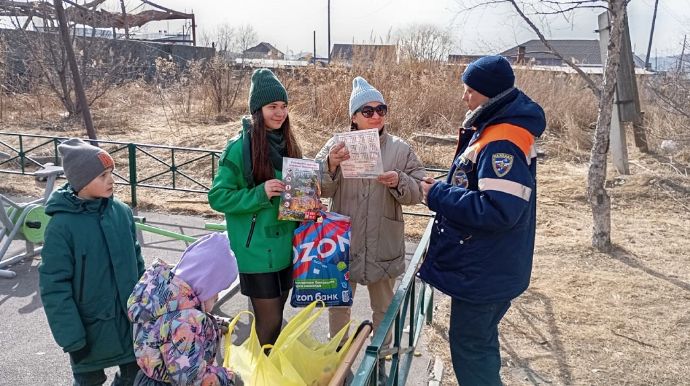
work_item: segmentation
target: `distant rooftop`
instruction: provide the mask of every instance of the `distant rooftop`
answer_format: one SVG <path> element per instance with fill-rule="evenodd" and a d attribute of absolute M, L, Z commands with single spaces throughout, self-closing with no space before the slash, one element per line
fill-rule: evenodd
<path fill-rule="evenodd" d="M 576 64 L 584 66 L 602 66 L 601 53 L 600 54 L 599 40 L 569 40 L 548 40 L 550 45 L 565 58 L 571 60 Z M 533 39 L 518 45 L 502 52 L 500 54 L 506 57 L 513 62 L 517 61 L 518 51 L 519 47 L 525 47 L 525 62 L 535 62 L 539 64 L 546 64 L 559 65 L 560 60 L 538 39 Z M 644 61 L 635 55 L 633 55 L 636 67 L 644 67 Z"/>

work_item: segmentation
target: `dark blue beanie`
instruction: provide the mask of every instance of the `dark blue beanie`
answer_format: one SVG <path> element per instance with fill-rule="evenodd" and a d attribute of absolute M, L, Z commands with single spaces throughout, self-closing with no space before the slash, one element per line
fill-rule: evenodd
<path fill-rule="evenodd" d="M 505 57 L 497 55 L 483 57 L 469 64 L 462 76 L 463 83 L 487 97 L 492 98 L 504 91 L 514 86 L 515 77 L 511 65 Z"/>

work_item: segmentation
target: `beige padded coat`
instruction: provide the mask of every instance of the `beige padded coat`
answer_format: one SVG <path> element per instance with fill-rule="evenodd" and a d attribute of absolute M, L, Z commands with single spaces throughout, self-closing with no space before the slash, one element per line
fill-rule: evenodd
<path fill-rule="evenodd" d="M 364 285 L 387 278 L 395 278 L 405 271 L 405 260 L 404 225 L 401 205 L 411 205 L 420 203 L 423 198 L 423 192 L 419 182 L 425 175 L 425 168 L 409 145 L 401 139 L 388 133 L 384 130 L 380 136 L 380 142 L 384 171 L 397 170 L 399 177 L 398 188 L 388 188 L 374 179 L 343 179 L 339 166 L 333 176 L 327 171 L 323 174 L 322 187 L 322 196 L 331 198 L 330 210 L 350 217 L 352 222 L 350 253 L 350 270 L 351 280 Z M 316 159 L 326 165 L 329 149 L 335 144 L 332 138 L 317 154 Z"/>

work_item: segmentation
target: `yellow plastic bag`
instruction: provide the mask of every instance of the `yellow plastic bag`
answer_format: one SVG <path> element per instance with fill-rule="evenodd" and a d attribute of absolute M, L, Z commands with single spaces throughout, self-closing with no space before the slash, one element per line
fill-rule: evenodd
<path fill-rule="evenodd" d="M 323 301 L 314 301 L 291 319 L 282 330 L 269 356 L 276 366 L 280 367 L 284 358 L 289 358 L 290 365 L 296 370 L 306 385 L 326 385 L 341 361 L 344 354 L 348 349 L 354 336 L 350 336 L 339 352 L 337 349 L 340 342 L 349 329 L 350 322 L 327 342 L 321 342 L 314 337 L 311 331 L 311 327 L 314 323 L 325 310 Z"/>
<path fill-rule="evenodd" d="M 311 332 L 311 327 L 323 312 L 323 302 L 315 301 L 303 309 L 288 322 L 281 332 L 274 345 L 260 346 L 256 332 L 252 312 L 244 311 L 237 315 L 228 325 L 228 332 L 225 338 L 225 356 L 223 366 L 232 369 L 241 375 L 247 385 L 260 386 L 276 385 L 295 386 L 327 385 L 350 345 L 354 335 L 350 336 L 341 350 L 337 351 L 338 345 L 349 329 L 349 323 L 327 342 L 321 342 L 315 338 Z M 242 314 L 252 315 L 250 336 L 240 346 L 232 345 L 231 336 Z M 269 355 L 264 354 L 264 349 L 272 348 Z"/>
<path fill-rule="evenodd" d="M 296 371 L 283 365 L 284 371 L 274 365 L 272 361 L 264 354 L 264 348 L 269 348 L 272 346 L 261 347 L 256 333 L 254 317 L 252 313 L 247 311 L 242 311 L 228 324 L 228 332 L 225 336 L 225 354 L 223 366 L 237 372 L 242 378 L 246 385 L 266 386 L 271 385 L 304 386 L 305 382 L 301 379 Z M 241 345 L 233 345 L 231 336 L 240 318 L 244 314 L 250 315 L 252 318 L 250 333 L 247 339 Z"/>

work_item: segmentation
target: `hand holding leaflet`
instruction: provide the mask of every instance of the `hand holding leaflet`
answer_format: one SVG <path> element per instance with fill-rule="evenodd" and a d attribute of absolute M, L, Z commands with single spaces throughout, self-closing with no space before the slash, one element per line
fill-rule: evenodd
<path fill-rule="evenodd" d="M 334 137 L 336 143 L 344 142 L 349 152 L 349 159 L 340 162 L 341 171 L 345 178 L 369 178 L 374 179 L 384 173 L 380 147 L 379 130 L 375 128 L 374 129 L 360 130 L 335 134 Z"/>

